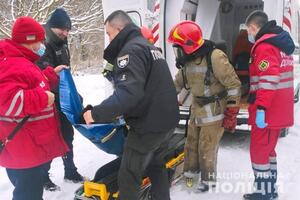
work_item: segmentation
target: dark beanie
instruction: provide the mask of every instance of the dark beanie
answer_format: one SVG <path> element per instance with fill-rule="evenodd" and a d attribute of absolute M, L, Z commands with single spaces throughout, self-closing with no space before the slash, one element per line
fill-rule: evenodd
<path fill-rule="evenodd" d="M 71 29 L 71 22 L 70 18 L 64 9 L 60 8 L 57 8 L 52 14 L 50 18 L 47 23 L 48 24 L 50 28 L 56 28 L 67 29 Z"/>

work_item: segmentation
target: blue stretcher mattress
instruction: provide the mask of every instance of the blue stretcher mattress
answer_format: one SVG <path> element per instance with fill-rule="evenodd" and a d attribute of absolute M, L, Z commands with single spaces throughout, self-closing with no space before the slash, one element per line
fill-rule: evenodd
<path fill-rule="evenodd" d="M 124 127 L 125 123 L 124 120 L 119 120 L 119 121 L 107 124 L 91 124 L 93 125 L 80 124 L 79 121 L 83 108 L 81 100 L 76 88 L 73 78 L 69 69 L 64 69 L 60 74 L 60 83 L 59 88 L 61 111 L 66 115 L 68 119 L 71 123 L 82 135 L 88 139 L 95 145 L 100 149 L 110 154 L 120 155 L 122 154 L 125 137 L 124 132 Z"/>

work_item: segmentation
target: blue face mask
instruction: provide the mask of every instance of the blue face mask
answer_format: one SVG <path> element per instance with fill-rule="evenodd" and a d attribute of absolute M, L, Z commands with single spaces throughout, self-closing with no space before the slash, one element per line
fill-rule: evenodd
<path fill-rule="evenodd" d="M 41 57 L 45 54 L 45 52 L 46 48 L 44 44 L 41 44 L 39 50 L 35 53 Z"/>
<path fill-rule="evenodd" d="M 248 35 L 248 39 L 250 43 L 254 44 L 255 42 L 255 37 L 253 35 L 249 34 Z"/>

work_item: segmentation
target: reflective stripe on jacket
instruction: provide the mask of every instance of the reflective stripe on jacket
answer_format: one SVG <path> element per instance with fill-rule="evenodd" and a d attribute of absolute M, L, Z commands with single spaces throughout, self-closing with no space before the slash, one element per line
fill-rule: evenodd
<path fill-rule="evenodd" d="M 219 123 L 224 117 L 224 112 L 227 107 L 234 107 L 239 106 L 241 92 L 240 91 L 241 84 L 239 79 L 234 70 L 227 57 L 225 53 L 218 49 L 215 49 L 212 53 L 212 69 L 213 71 L 210 75 L 211 85 L 204 85 L 207 70 L 208 70 L 206 59 L 198 58 L 191 62 L 186 63 L 183 69 L 179 70 L 174 81 L 176 89 L 179 93 L 184 86 L 184 75 L 186 78 L 186 83 L 190 90 L 193 96 L 193 100 L 191 110 L 191 123 L 194 123 L 199 126 L 204 126 Z M 212 103 L 208 104 L 204 106 L 200 106 L 197 102 L 196 97 L 209 97 L 215 95 L 223 91 L 227 91 L 227 97 Z"/>
<path fill-rule="evenodd" d="M 249 106 L 249 124 L 254 126 L 255 122 L 257 106 L 265 107 L 266 113 L 266 122 L 270 128 L 279 128 L 288 127 L 293 124 L 293 104 L 294 106 L 293 97 L 294 90 L 293 87 L 293 58 L 291 55 L 287 55 L 277 47 L 265 41 L 277 35 L 275 34 L 266 34 L 256 42 L 252 50 L 251 56 L 250 73 L 250 95 L 255 96 L 254 101 Z"/>
<path fill-rule="evenodd" d="M 24 117 L 30 115 L 30 118 L 25 123 L 12 140 L 7 143 L 0 155 L 0 166 L 7 168 L 21 169 L 34 167 L 50 161 L 54 158 L 63 155 L 68 149 L 64 141 L 60 132 L 59 123 L 54 105 L 47 107 L 48 101 L 48 97 L 45 91 L 50 90 L 50 86 L 55 87 L 58 82 L 58 78 L 54 71 L 51 67 L 47 68 L 42 72 L 34 63 L 39 57 L 31 51 L 9 40 L 2 40 L 0 43 L 0 108 L 0 140 L 3 141 Z"/>

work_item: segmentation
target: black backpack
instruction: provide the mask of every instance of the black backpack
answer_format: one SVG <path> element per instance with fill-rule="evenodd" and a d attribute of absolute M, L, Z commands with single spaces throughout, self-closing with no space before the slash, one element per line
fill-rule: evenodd
<path fill-rule="evenodd" d="M 223 41 L 214 42 L 214 45 L 212 51 L 211 51 L 206 55 L 207 67 L 208 69 L 205 76 L 204 84 L 208 86 L 211 85 L 211 82 L 210 77 L 212 72 L 213 74 L 213 70 L 211 58 L 212 54 L 215 49 L 218 49 L 222 51 L 226 54 L 227 50 L 226 42 L 222 40 Z"/>

